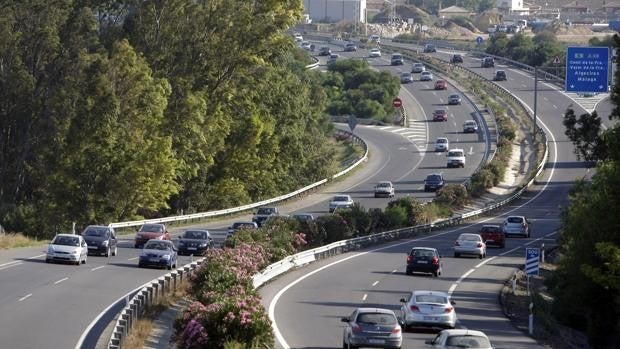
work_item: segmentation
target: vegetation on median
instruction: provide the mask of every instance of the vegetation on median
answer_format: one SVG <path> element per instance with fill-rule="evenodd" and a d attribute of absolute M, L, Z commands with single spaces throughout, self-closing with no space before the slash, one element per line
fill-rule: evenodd
<path fill-rule="evenodd" d="M 36 246 L 44 244 L 46 241 L 31 238 L 20 233 L 0 233 L 0 250 L 5 249 L 17 248 L 22 247 Z"/>

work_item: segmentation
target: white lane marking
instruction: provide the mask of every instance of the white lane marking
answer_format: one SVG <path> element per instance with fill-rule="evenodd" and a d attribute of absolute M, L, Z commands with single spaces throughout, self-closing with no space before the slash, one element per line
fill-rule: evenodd
<path fill-rule="evenodd" d="M 97 270 L 106 267 L 103 265 L 95 268 L 92 268 L 91 271 L 96 271 Z"/>
<path fill-rule="evenodd" d="M 551 138 L 551 142 L 554 150 L 552 164 L 550 168 L 550 173 L 542 189 L 528 201 L 523 204 L 512 209 L 500 215 L 495 216 L 461 227 L 441 233 L 435 234 L 425 237 L 409 240 L 404 242 L 386 246 L 371 250 L 352 255 L 328 264 L 313 271 L 305 274 L 301 276 L 287 285 L 278 292 L 271 301 L 268 310 L 268 315 L 271 321 L 275 336 L 278 341 L 284 349 L 290 349 L 290 347 L 279 330 L 275 318 L 275 307 L 278 301 L 286 291 L 305 279 L 328 268 L 353 258 L 361 256 L 369 253 L 383 250 L 417 241 L 425 240 L 429 238 L 434 238 L 455 232 L 467 229 L 472 226 L 487 222 L 498 217 L 504 216 L 509 214 L 528 205 L 544 193 L 554 175 L 555 169 L 555 163 L 557 163 L 557 143 L 553 134 L 545 123 L 539 118 L 538 120 Z M 523 102 L 518 96 L 513 96 L 518 99 L 533 114 L 531 107 Z"/>
<path fill-rule="evenodd" d="M 496 258 L 496 256 L 490 258 L 488 258 L 478 264 L 473 268 L 476 269 L 482 266 L 487 263 Z"/>
<path fill-rule="evenodd" d="M 28 298 L 32 296 L 32 293 L 29 294 L 24 296 L 25 297 L 19 298 L 20 303 L 22 301 L 23 301 Z"/>
<path fill-rule="evenodd" d="M 8 269 L 9 268 L 23 264 L 21 261 L 17 261 L 15 262 L 14 263 L 14 264 L 7 265 L 3 267 L 0 267 L 0 270 Z"/>
<path fill-rule="evenodd" d="M 364 294 L 362 298 L 363 301 L 366 301 L 367 297 L 367 294 Z"/>
<path fill-rule="evenodd" d="M 558 108 L 554 103 L 553 107 L 556 109 L 558 109 Z"/>
<path fill-rule="evenodd" d="M 391 273 L 394 273 L 398 271 L 398 269 L 394 269 Z"/>
<path fill-rule="evenodd" d="M 474 154 L 473 150 L 473 146 L 471 146 L 469 151 L 468 154 L 469 155 L 473 155 Z"/>
<path fill-rule="evenodd" d="M 140 258 L 138 257 L 133 257 L 128 259 L 129 261 L 134 260 Z"/>
<path fill-rule="evenodd" d="M 66 277 L 64 278 L 59 280 L 53 283 L 56 285 L 60 283 L 69 279 L 70 278 Z"/>
<path fill-rule="evenodd" d="M 549 100 L 547 97 L 543 97 L 544 100 L 548 102 Z"/>
<path fill-rule="evenodd" d="M 0 268 L 11 265 L 12 264 L 17 264 L 22 262 L 18 260 L 17 261 L 13 261 L 1 264 L 0 263 Z"/>
<path fill-rule="evenodd" d="M 379 282 L 380 281 L 375 281 L 372 285 L 372 287 L 376 286 Z"/>
<path fill-rule="evenodd" d="M 22 262 L 21 260 L 17 260 L 15 261 L 8 262 L 1 264 L 0 263 L 0 268 L 2 268 L 9 265 L 14 264 L 21 264 Z M 29 260 L 39 258 L 45 256 L 45 254 L 41 254 L 41 255 L 34 256 L 26 258 L 25 259 L 25 260 Z"/>
<path fill-rule="evenodd" d="M 386 127 L 381 127 L 378 129 L 383 130 L 387 130 L 393 128 L 392 126 L 384 126 Z"/>

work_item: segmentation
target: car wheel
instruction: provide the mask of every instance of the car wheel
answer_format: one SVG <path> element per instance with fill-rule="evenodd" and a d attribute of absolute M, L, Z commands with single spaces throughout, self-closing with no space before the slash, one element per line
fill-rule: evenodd
<path fill-rule="evenodd" d="M 47 263 L 51 263 L 51 260 L 50 259 L 46 259 L 45 262 Z"/>
<path fill-rule="evenodd" d="M 87 259 L 86 255 L 82 261 L 82 264 L 86 264 Z"/>
<path fill-rule="evenodd" d="M 432 273 L 433 277 L 438 277 L 439 275 L 439 271 L 436 271 Z"/>
<path fill-rule="evenodd" d="M 173 265 L 171 264 L 167 266 L 167 270 L 171 270 Z"/>
<path fill-rule="evenodd" d="M 78 266 L 81 264 L 79 260 L 75 262 L 75 265 Z"/>
<path fill-rule="evenodd" d="M 109 246 L 108 247 L 104 255 L 106 257 L 110 257 L 111 255 L 111 250 Z"/>
<path fill-rule="evenodd" d="M 502 248 L 505 248 L 505 243 L 503 243 L 498 247 Z"/>
<path fill-rule="evenodd" d="M 117 245 L 115 245 L 112 255 L 115 256 L 119 255 L 118 254 L 118 249 Z"/>
<path fill-rule="evenodd" d="M 343 349 L 348 349 L 348 348 L 347 344 L 344 340 L 343 338 Z"/>

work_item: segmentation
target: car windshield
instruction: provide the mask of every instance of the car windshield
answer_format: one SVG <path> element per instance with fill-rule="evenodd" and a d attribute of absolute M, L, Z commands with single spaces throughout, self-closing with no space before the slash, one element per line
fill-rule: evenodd
<path fill-rule="evenodd" d="M 379 49 L 371 49 L 370 52 L 379 52 Z"/>
<path fill-rule="evenodd" d="M 402 56 L 400 55 L 394 55 L 393 54 L 392 59 L 402 59 Z"/>
<path fill-rule="evenodd" d="M 73 246 L 80 246 L 80 239 L 77 237 L 62 236 L 58 236 L 53 240 L 52 244 L 56 245 Z"/>
<path fill-rule="evenodd" d="M 441 139 L 437 139 L 437 143 L 447 143 L 447 139 L 443 139 L 439 138 Z"/>
<path fill-rule="evenodd" d="M 392 187 L 391 186 L 391 184 L 386 182 L 381 182 L 380 183 L 379 182 L 377 186 L 379 187 L 386 188 Z"/>
<path fill-rule="evenodd" d="M 476 122 L 472 121 L 468 121 L 464 123 L 469 126 L 473 126 L 477 125 Z"/>
<path fill-rule="evenodd" d="M 498 227 L 488 226 L 486 226 L 482 228 L 482 232 L 500 232 L 500 228 Z"/>
<path fill-rule="evenodd" d="M 349 201 L 349 198 L 346 196 L 335 196 L 333 200 L 334 201 L 340 202 L 344 202 Z"/>
<path fill-rule="evenodd" d="M 427 76 L 431 75 L 431 73 L 429 72 L 422 72 L 422 75 Z"/>
<path fill-rule="evenodd" d="M 380 313 L 362 313 L 358 315 L 356 322 L 361 324 L 382 325 L 395 325 L 397 322 L 395 316 L 390 314 Z"/>
<path fill-rule="evenodd" d="M 163 228 L 161 225 L 155 224 L 146 224 L 141 227 L 140 232 L 148 232 L 163 233 Z"/>
<path fill-rule="evenodd" d="M 158 241 L 149 241 L 145 244 L 144 249 L 159 250 L 172 250 L 172 248 L 170 244 L 164 242 Z"/>
<path fill-rule="evenodd" d="M 107 230 L 106 228 L 102 227 L 87 227 L 85 231 L 81 234 L 84 236 L 92 236 L 101 237 L 105 235 Z"/>
<path fill-rule="evenodd" d="M 410 74 L 408 73 L 403 73 L 402 72 L 401 77 L 406 78 L 410 77 Z"/>
<path fill-rule="evenodd" d="M 274 213 L 275 209 L 273 208 L 260 208 L 257 210 L 257 214 L 262 215 L 266 215 Z"/>
<path fill-rule="evenodd" d="M 208 237 L 208 233 L 204 231 L 186 231 L 183 236 L 184 238 L 191 239 L 195 239 L 206 240 Z"/>
<path fill-rule="evenodd" d="M 460 98 L 460 96 L 458 95 L 450 95 L 449 98 L 456 99 Z"/>
<path fill-rule="evenodd" d="M 447 302 L 447 298 L 443 296 L 437 295 L 416 295 L 415 298 L 416 303 L 429 303 L 442 304 L 446 304 Z"/>
<path fill-rule="evenodd" d="M 507 220 L 508 223 L 523 223 L 523 219 L 520 217 L 509 217 Z"/>
<path fill-rule="evenodd" d="M 460 151 L 450 151 L 448 154 L 448 156 L 453 157 L 459 157 L 463 156 L 463 153 Z"/>
<path fill-rule="evenodd" d="M 429 175 L 427 178 L 427 180 L 434 181 L 441 181 L 442 179 L 443 178 L 439 175 Z"/>
<path fill-rule="evenodd" d="M 491 346 L 489 341 L 486 337 L 467 335 L 454 335 L 456 336 L 451 336 L 447 338 L 446 345 L 448 346 L 462 348 L 490 348 Z"/>
<path fill-rule="evenodd" d="M 445 114 L 446 112 L 445 110 L 439 109 L 437 110 L 436 111 L 435 109 L 434 114 Z"/>
<path fill-rule="evenodd" d="M 480 241 L 480 239 L 477 235 L 469 234 L 464 234 L 460 236 L 458 240 L 465 241 Z"/>

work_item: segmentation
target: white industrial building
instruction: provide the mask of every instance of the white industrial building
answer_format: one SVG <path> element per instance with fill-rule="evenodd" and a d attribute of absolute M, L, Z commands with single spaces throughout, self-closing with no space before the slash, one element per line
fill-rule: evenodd
<path fill-rule="evenodd" d="M 529 15 L 529 8 L 525 6 L 523 0 L 497 0 L 496 4 L 499 11 L 506 14 L 521 15 Z"/>
<path fill-rule="evenodd" d="M 366 0 L 304 0 L 304 13 L 308 14 L 310 18 L 313 22 L 322 22 L 333 23 L 342 21 L 359 22 L 365 23 L 366 4 Z"/>

